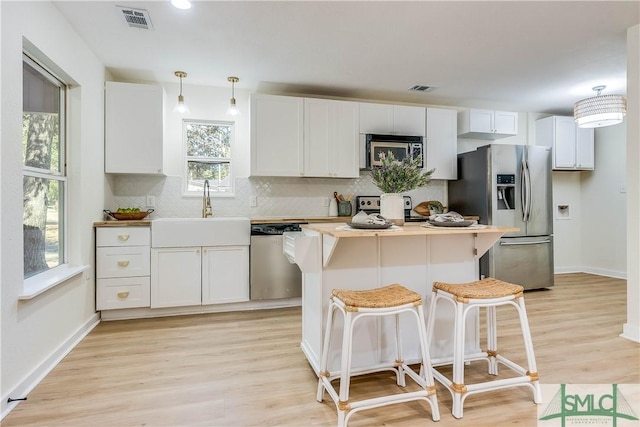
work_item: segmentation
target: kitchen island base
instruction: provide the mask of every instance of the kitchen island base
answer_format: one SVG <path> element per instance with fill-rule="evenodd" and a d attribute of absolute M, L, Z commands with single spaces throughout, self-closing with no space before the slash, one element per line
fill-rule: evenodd
<path fill-rule="evenodd" d="M 423 296 L 423 304 L 428 305 L 433 281 L 469 282 L 477 279 L 479 274 L 478 260 L 504 233 L 515 229 L 504 227 L 486 227 L 479 229 L 429 229 L 416 224 L 407 224 L 397 231 L 347 231 L 339 224 L 309 224 L 302 226 L 303 232 L 291 237 L 295 243 L 285 242 L 288 254 L 301 268 L 303 275 L 302 314 L 302 335 L 301 348 L 315 372 L 319 373 L 323 339 L 323 333 L 330 294 L 334 288 L 357 290 L 369 289 L 397 283 Z M 390 319 L 365 319 L 354 327 L 353 354 L 352 365 L 356 368 L 376 365 L 394 359 L 395 325 Z M 439 308 L 436 315 L 441 326 L 434 333 L 430 346 L 431 358 L 451 357 L 453 351 L 453 314 L 448 310 Z M 406 314 L 399 316 L 403 353 L 408 364 L 420 362 L 419 342 L 415 339 L 418 329 Z M 478 310 L 467 318 L 465 348 L 472 352 L 479 352 Z M 332 336 L 331 352 L 328 356 L 328 370 L 337 370 L 340 366 L 340 331 Z M 342 327 L 341 320 L 337 319 L 334 326 L 338 332 Z"/>

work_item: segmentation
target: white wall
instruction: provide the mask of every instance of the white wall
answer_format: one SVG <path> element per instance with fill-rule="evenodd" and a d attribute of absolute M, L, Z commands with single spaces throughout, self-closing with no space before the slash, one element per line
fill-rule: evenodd
<path fill-rule="evenodd" d="M 554 228 L 554 268 L 556 273 L 583 272 L 583 266 L 581 250 L 582 242 L 582 208 L 580 186 L 580 177 L 583 172 L 554 171 L 552 175 Z M 558 218 L 556 206 L 560 204 L 569 205 L 569 216 L 562 219 Z"/>
<path fill-rule="evenodd" d="M 626 178 L 627 188 L 627 321 L 623 326 L 622 336 L 640 343 L 640 222 L 638 217 L 640 210 L 640 83 L 640 25 L 636 25 L 627 31 L 627 129 L 626 150 L 627 174 Z"/>
<path fill-rule="evenodd" d="M 583 271 L 620 278 L 626 278 L 626 191 L 626 173 L 626 141 L 627 127 L 625 122 L 619 125 L 595 129 L 595 152 L 596 166 L 594 172 L 581 172 L 580 177 L 581 209 L 577 210 L 581 217 L 581 244 L 575 246 L 581 249 Z"/>
<path fill-rule="evenodd" d="M 0 272 L 1 302 L 1 379 L 0 390 L 2 415 L 7 411 L 7 397 L 23 397 L 35 383 L 96 321 L 93 269 L 84 276 L 80 275 L 28 301 L 17 301 L 23 287 L 22 198 L 22 126 L 22 65 L 23 37 L 40 51 L 38 55 L 52 67 L 58 66 L 57 72 L 74 84 L 69 101 L 72 120 L 69 124 L 68 160 L 70 167 L 69 182 L 70 195 L 69 260 L 74 264 L 86 265 L 93 264 L 94 245 L 92 222 L 101 218 L 105 194 L 109 193 L 103 174 L 103 95 L 104 67 L 49 2 L 1 2 L 1 60 L 2 116 L 0 156 L 1 166 L 0 228 L 2 232 Z"/>

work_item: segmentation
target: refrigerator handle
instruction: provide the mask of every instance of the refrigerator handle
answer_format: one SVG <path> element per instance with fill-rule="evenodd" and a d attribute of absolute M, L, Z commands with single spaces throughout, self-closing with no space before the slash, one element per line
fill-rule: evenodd
<path fill-rule="evenodd" d="M 520 185 L 520 198 L 522 213 L 522 221 L 525 222 L 527 221 L 527 205 L 526 198 L 527 200 L 526 187 L 526 164 L 524 160 L 521 162 Z"/>
<path fill-rule="evenodd" d="M 525 201 L 525 206 L 523 210 L 523 219 L 525 222 L 530 220 L 531 210 L 531 186 L 530 171 L 528 166 L 528 162 L 525 160 L 523 163 L 523 179 L 524 183 L 523 190 Z"/>

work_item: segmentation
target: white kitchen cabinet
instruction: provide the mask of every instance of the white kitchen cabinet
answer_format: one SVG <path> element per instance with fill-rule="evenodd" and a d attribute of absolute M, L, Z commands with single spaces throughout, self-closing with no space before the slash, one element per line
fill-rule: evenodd
<path fill-rule="evenodd" d="M 115 82 L 106 82 L 105 91 L 105 173 L 135 174 L 163 174 L 163 102 L 164 92 L 162 86 L 158 85 L 138 84 Z"/>
<path fill-rule="evenodd" d="M 536 121 L 536 145 L 547 146 L 552 147 L 552 167 L 556 170 L 593 170 L 595 165 L 594 156 L 594 130 L 587 128 L 578 128 L 573 117 L 557 116 L 550 116 Z"/>
<path fill-rule="evenodd" d="M 431 176 L 432 179 L 438 179 L 453 180 L 457 179 L 457 110 L 434 108 L 426 108 L 426 137 L 425 142 L 426 146 L 425 169 L 429 170 L 435 168 L 435 172 Z"/>
<path fill-rule="evenodd" d="M 359 178 L 359 148 L 358 144 L 359 132 L 359 103 L 344 101 L 309 98 L 304 98 L 304 176 L 311 177 L 353 178 Z"/>
<path fill-rule="evenodd" d="M 304 122 L 304 98 L 261 94 L 252 94 L 250 102 L 251 116 L 251 176 L 302 176 L 304 167 L 303 146 Z"/>
<path fill-rule="evenodd" d="M 172 307 L 196 305 L 201 305 L 202 298 L 201 271 L 201 247 L 182 247 L 178 248 L 152 248 L 151 253 L 151 308 Z"/>
<path fill-rule="evenodd" d="M 150 232 L 149 227 L 97 227 L 96 232 L 96 310 L 106 310 L 145 307 L 150 307 Z"/>
<path fill-rule="evenodd" d="M 360 114 L 359 117 L 360 122 L 359 126 L 361 134 L 393 134 L 419 136 L 425 136 L 425 107 L 370 103 L 359 103 Z"/>
<path fill-rule="evenodd" d="M 249 246 L 225 246 L 223 247 L 204 247 L 202 255 L 202 305 L 249 301 Z"/>
<path fill-rule="evenodd" d="M 151 253 L 151 308 L 188 306 L 249 301 L 249 246 L 220 246 L 211 247 L 152 248 Z"/>
<path fill-rule="evenodd" d="M 464 138 L 472 138 L 493 140 L 517 135 L 518 131 L 518 112 L 499 111 L 480 109 L 467 109 L 462 111 L 458 115 L 458 136 Z"/>

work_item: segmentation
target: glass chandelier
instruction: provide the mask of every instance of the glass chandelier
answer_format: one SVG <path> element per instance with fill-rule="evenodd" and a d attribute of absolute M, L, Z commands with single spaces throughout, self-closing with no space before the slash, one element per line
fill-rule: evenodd
<path fill-rule="evenodd" d="M 624 96 L 615 94 L 607 95 L 601 95 L 602 90 L 607 86 L 602 85 L 591 88 L 598 93 L 596 96 L 577 101 L 574 106 L 574 119 L 578 126 L 582 128 L 592 128 L 609 126 L 621 123 L 626 113 L 626 101 Z"/>

